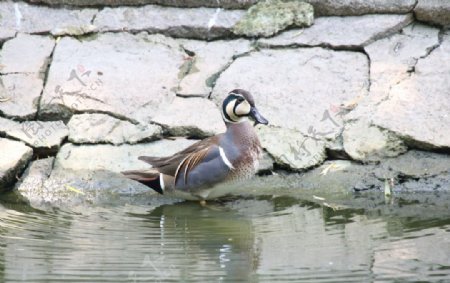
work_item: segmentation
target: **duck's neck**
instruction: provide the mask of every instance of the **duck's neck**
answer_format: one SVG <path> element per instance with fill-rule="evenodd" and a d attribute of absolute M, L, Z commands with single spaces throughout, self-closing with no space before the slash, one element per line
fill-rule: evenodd
<path fill-rule="evenodd" d="M 227 129 L 225 134 L 231 137 L 236 141 L 243 142 L 252 142 L 253 139 L 257 137 L 254 128 L 249 120 L 246 120 L 239 123 L 233 123 L 225 122 L 226 126 Z"/>
<path fill-rule="evenodd" d="M 233 132 L 240 131 L 244 130 L 253 129 L 253 128 L 249 120 L 247 119 L 243 120 L 238 122 L 232 123 L 225 121 L 224 120 L 227 130 L 227 132 Z"/>

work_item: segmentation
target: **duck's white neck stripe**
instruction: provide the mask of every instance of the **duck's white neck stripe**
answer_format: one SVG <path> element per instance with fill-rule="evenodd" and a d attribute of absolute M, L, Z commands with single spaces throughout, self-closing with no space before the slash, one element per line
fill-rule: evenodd
<path fill-rule="evenodd" d="M 165 185 L 163 177 L 163 174 L 161 173 L 159 174 L 160 186 L 163 192 L 165 189 Z"/>
<path fill-rule="evenodd" d="M 226 118 L 224 114 L 223 113 L 222 111 L 222 116 L 224 121 L 230 123 L 237 123 Z"/>
<path fill-rule="evenodd" d="M 234 169 L 234 167 L 227 157 L 226 156 L 224 151 L 222 147 L 219 146 L 219 149 L 220 155 L 223 161 L 230 169 Z"/>
<path fill-rule="evenodd" d="M 224 114 L 222 113 L 223 120 L 228 123 L 235 124 L 237 124 L 242 123 L 247 121 L 249 119 L 246 117 L 240 117 L 238 121 L 232 121 L 226 118 Z"/>

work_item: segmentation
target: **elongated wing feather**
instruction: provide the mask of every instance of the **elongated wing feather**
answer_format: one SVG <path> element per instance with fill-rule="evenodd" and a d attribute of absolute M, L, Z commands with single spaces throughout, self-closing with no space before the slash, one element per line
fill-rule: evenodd
<path fill-rule="evenodd" d="M 143 156 L 139 156 L 138 159 L 139 160 L 143 161 L 151 165 L 154 165 L 152 164 L 156 163 L 162 159 L 163 158 L 157 157 Z"/>
<path fill-rule="evenodd" d="M 147 170 L 149 171 L 143 170 L 130 170 L 120 172 L 128 178 L 139 181 L 143 181 L 152 180 L 159 177 L 159 172 L 152 170 Z"/>
<path fill-rule="evenodd" d="M 202 152 L 203 150 L 215 145 L 220 138 L 221 135 L 217 135 L 200 141 L 195 143 L 183 150 L 174 154 L 174 155 L 166 157 L 159 157 L 141 156 L 137 158 L 152 165 L 156 169 L 160 172 L 174 177 L 179 166 L 188 156 L 197 152 Z"/>

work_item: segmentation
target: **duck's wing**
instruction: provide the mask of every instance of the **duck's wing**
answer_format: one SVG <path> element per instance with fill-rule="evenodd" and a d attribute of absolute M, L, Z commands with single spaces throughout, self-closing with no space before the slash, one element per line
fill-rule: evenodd
<path fill-rule="evenodd" d="M 157 168 L 159 172 L 169 175 L 175 176 L 176 171 L 179 166 L 189 155 L 196 154 L 203 154 L 205 149 L 209 148 L 213 145 L 218 144 L 222 135 L 215 135 L 217 136 L 210 137 L 195 143 L 183 150 L 172 155 L 173 156 L 162 157 L 139 156 L 138 159 L 150 164 L 153 168 Z"/>
<path fill-rule="evenodd" d="M 227 158 L 223 150 L 220 146 L 214 144 L 199 151 L 194 152 L 186 156 L 179 165 L 173 176 L 174 178 L 174 187 L 179 190 L 190 191 L 203 188 L 208 186 L 212 186 L 225 180 L 230 173 L 234 168 L 231 162 Z"/>
<path fill-rule="evenodd" d="M 218 183 L 224 180 L 233 168 L 232 164 L 225 156 L 223 149 L 219 146 L 220 136 L 216 136 L 200 141 L 181 151 L 171 156 L 159 158 L 155 157 L 141 156 L 138 158 L 154 166 L 148 170 L 135 170 L 122 172 L 125 176 L 138 181 L 152 188 L 162 194 L 166 188 L 184 190 L 190 190 Z"/>

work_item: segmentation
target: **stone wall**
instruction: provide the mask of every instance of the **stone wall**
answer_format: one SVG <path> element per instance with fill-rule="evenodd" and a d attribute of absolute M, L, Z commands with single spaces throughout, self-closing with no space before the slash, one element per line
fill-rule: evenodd
<path fill-rule="evenodd" d="M 333 1 L 327 0 L 305 0 L 305 2 L 312 4 L 317 16 L 352 16 L 368 14 L 386 14 L 390 13 L 395 14 L 414 12 L 419 20 L 435 24 L 446 25 L 450 25 L 450 4 L 445 0 L 346 0 L 337 0 Z M 27 0 L 31 3 L 42 3 L 50 5 L 63 5 L 87 7 L 90 6 L 138 6 L 152 4 L 176 7 L 193 8 L 204 7 L 213 8 L 236 9 L 246 9 L 258 2 L 263 2 L 258 0 L 223 0 L 219 1 L 201 0 Z"/>
<path fill-rule="evenodd" d="M 319 166 L 325 175 L 342 170 L 333 160 L 343 158 L 372 166 L 395 158 L 411 150 L 419 150 L 420 154 L 409 154 L 412 163 L 429 155 L 438 160 L 447 160 L 450 147 L 450 2 L 433 0 L 403 1 L 306 1 L 314 6 L 316 17 L 312 26 L 303 29 L 291 26 L 271 37 L 246 37 L 237 35 L 233 27 L 245 16 L 247 8 L 256 1 L 184 1 L 134 0 L 125 1 L 44 0 L 24 2 L 0 1 L 0 188 L 12 186 L 30 162 L 32 167 L 41 158 L 53 158 L 45 172 L 28 169 L 23 177 L 35 178 L 40 185 L 28 180 L 27 186 L 18 186 L 26 194 L 38 187 L 50 194 L 57 184 L 61 185 L 61 170 L 86 170 L 63 182 L 82 189 L 93 170 L 119 171 L 147 167 L 135 158 L 141 154 L 161 156 L 175 152 L 199 139 L 222 132 L 224 128 L 218 106 L 229 90 L 240 87 L 252 92 L 261 111 L 271 122 L 269 127 L 257 127 L 266 155 L 261 172 L 284 170 L 317 174 L 307 169 Z M 438 181 L 423 182 L 430 187 L 441 190 L 449 180 L 440 176 Z M 379 173 L 369 187 L 382 188 L 387 173 Z M 117 177 L 122 186 L 137 187 L 136 183 Z M 423 161 L 420 176 L 433 177 L 426 174 L 427 166 Z M 406 178 L 402 172 L 389 178 Z M 356 177 L 349 189 L 358 187 Z M 450 164 L 435 177 L 450 170 Z"/>

